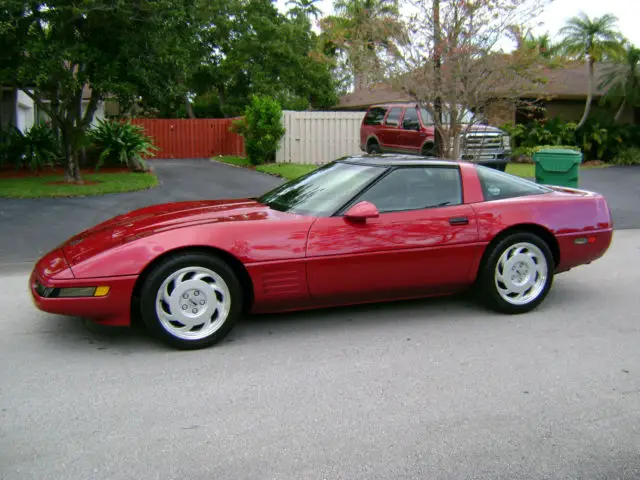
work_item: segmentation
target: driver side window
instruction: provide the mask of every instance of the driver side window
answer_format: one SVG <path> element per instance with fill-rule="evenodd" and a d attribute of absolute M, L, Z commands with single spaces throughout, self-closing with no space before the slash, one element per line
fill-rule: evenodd
<path fill-rule="evenodd" d="M 364 201 L 374 204 L 381 213 L 422 209 L 462 204 L 462 194 L 460 173 L 458 168 L 452 167 L 400 167 L 391 172 L 359 196 L 353 204 Z"/>

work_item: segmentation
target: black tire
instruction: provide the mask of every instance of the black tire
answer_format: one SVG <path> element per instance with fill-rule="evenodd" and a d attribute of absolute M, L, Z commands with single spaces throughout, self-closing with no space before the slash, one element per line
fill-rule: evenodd
<path fill-rule="evenodd" d="M 141 289 L 140 307 L 142 319 L 149 330 L 153 335 L 166 344 L 175 348 L 186 350 L 203 348 L 211 346 L 223 339 L 232 329 L 238 318 L 242 315 L 243 305 L 243 292 L 242 287 L 236 275 L 227 263 L 215 256 L 203 253 L 191 252 L 185 252 L 171 256 L 156 266 L 147 276 Z M 207 269 L 218 275 L 226 285 L 230 299 L 224 299 L 230 302 L 227 316 L 215 331 L 203 338 L 191 339 L 180 338 L 166 328 L 163 324 L 156 310 L 156 300 L 158 293 L 167 278 L 184 268 L 198 268 Z M 209 316 L 210 322 L 213 317 Z M 212 294 L 218 296 L 217 292 Z"/>
<path fill-rule="evenodd" d="M 505 172 L 507 164 L 505 163 L 489 162 L 491 163 L 479 163 L 479 165 L 497 170 L 503 172 Z"/>
<path fill-rule="evenodd" d="M 435 146 L 434 144 L 427 144 L 422 147 L 421 152 L 421 156 L 432 157 L 436 157 Z"/>
<path fill-rule="evenodd" d="M 374 141 L 367 143 L 367 153 L 370 154 L 380 154 L 381 152 L 381 148 L 379 144 L 375 141 Z"/>
<path fill-rule="evenodd" d="M 515 314 L 526 313 L 538 307 L 546 297 L 551 288 L 553 282 L 555 265 L 552 253 L 546 242 L 536 235 L 528 232 L 515 232 L 499 240 L 490 250 L 486 252 L 480 267 L 476 289 L 481 301 L 489 308 L 502 313 Z M 498 264 L 502 255 L 515 245 L 520 243 L 534 245 L 542 254 L 546 263 L 547 271 L 546 280 L 538 294 L 526 303 L 518 305 L 505 300 L 501 295 L 497 283 L 501 283 L 496 280 Z"/>

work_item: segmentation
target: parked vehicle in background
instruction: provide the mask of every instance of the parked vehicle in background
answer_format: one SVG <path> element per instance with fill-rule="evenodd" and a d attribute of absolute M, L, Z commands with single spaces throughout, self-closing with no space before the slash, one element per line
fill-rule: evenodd
<path fill-rule="evenodd" d="M 377 153 L 398 153 L 433 156 L 435 141 L 435 123 L 429 111 L 413 103 L 391 103 L 371 106 L 366 113 L 361 124 L 360 135 L 360 147 L 362 151 L 372 154 Z M 462 123 L 463 131 L 457 139 L 460 143 L 460 159 L 496 168 L 503 171 L 511 158 L 511 147 L 509 135 L 497 127 L 486 125 L 474 124 L 473 112 L 467 111 L 463 117 Z"/>

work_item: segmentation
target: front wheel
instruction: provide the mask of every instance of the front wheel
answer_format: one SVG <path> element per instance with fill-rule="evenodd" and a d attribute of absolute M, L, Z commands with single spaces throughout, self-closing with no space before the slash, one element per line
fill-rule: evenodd
<path fill-rule="evenodd" d="M 482 298 L 487 305 L 495 310 L 506 313 L 524 313 L 535 309 L 546 297 L 553 283 L 554 271 L 554 262 L 552 254 L 547 244 L 539 236 L 526 232 L 522 232 L 510 235 L 499 241 L 491 250 L 482 265 L 479 277 L 480 282 L 479 286 Z"/>
<path fill-rule="evenodd" d="M 143 285 L 141 295 L 141 311 L 143 320 L 149 329 L 161 340 L 171 346 L 182 349 L 194 349 L 207 347 L 216 343 L 227 335 L 242 312 L 243 297 L 241 285 L 233 271 L 227 264 L 217 257 L 200 253 L 183 253 L 172 257 L 161 263 L 149 274 Z"/>

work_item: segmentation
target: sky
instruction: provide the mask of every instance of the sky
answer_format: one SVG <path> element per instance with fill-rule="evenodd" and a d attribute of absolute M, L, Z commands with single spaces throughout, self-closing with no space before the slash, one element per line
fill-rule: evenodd
<path fill-rule="evenodd" d="M 536 20 L 544 25 L 533 29 L 534 33 L 538 35 L 547 32 L 553 37 L 569 18 L 583 11 L 591 17 L 610 13 L 618 17 L 618 26 L 621 33 L 637 46 L 640 47 L 640 29 L 637 24 L 640 17 L 640 0 L 553 0 L 551 4 L 547 6 L 542 14 Z M 321 0 L 316 4 L 325 16 L 332 12 L 333 0 Z M 286 12 L 286 0 L 277 0 L 277 6 Z"/>

